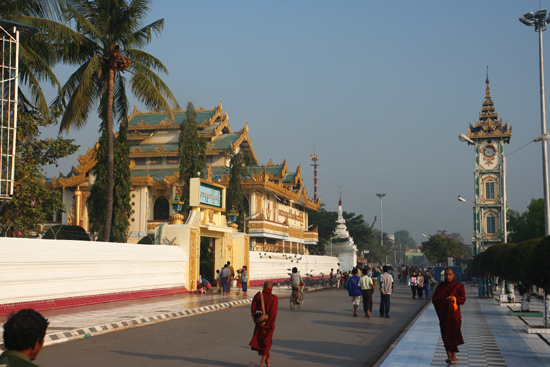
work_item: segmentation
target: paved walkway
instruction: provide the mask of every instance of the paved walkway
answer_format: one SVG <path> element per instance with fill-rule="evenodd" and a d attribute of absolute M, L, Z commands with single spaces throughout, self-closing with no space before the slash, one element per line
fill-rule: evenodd
<path fill-rule="evenodd" d="M 550 366 L 550 334 L 528 334 L 525 330 L 525 325 L 540 325 L 543 321 L 541 317 L 528 317 L 508 316 L 510 309 L 519 310 L 519 307 L 502 306 L 493 299 L 480 299 L 477 295 L 477 289 L 466 285 L 467 301 L 461 308 L 462 318 L 462 331 L 465 342 L 459 349 L 457 366 Z M 375 366 L 379 367 L 405 367 L 448 366 L 439 328 L 439 322 L 433 306 L 431 302 L 394 344 L 386 354 Z M 543 301 L 533 298 L 530 307 L 532 311 L 543 311 Z"/>
<path fill-rule="evenodd" d="M 147 325 L 213 311 L 250 304 L 252 297 L 262 288 L 256 287 L 248 287 L 248 298 L 241 293 L 233 292 L 229 295 L 223 296 L 215 290 L 205 294 L 198 294 L 190 293 L 139 300 L 118 302 L 41 312 L 50 322 L 45 340 L 45 346 L 120 330 Z M 291 292 L 290 287 L 274 287 L 274 293 L 279 296 L 288 297 Z M 6 317 L 1 317 L 0 322 L 0 348 L 3 347 L 2 338 L 3 326 Z"/>
<path fill-rule="evenodd" d="M 43 312 L 50 322 L 46 339 L 46 345 L 54 344 L 120 330 L 219 310 L 225 308 L 243 306 L 251 303 L 251 297 L 261 288 L 250 288 L 248 297 L 234 293 L 225 297 L 215 291 L 207 295 L 197 294 L 186 294 L 135 301 L 119 302 L 106 304 Z M 465 344 L 459 347 L 457 366 L 550 366 L 550 334 L 528 334 L 525 330 L 525 325 L 541 325 L 542 317 L 527 317 L 507 316 L 511 308 L 507 306 L 501 306 L 493 299 L 480 299 L 477 295 L 477 289 L 466 285 L 467 303 L 461 308 L 463 319 L 462 328 Z M 377 362 L 376 367 L 401 367 L 448 366 L 445 362 L 446 356 L 439 330 L 438 319 L 432 304 L 427 301 L 427 306 L 400 337 L 393 344 L 385 355 Z M 291 291 L 288 287 L 274 288 L 274 293 L 281 297 L 288 297 Z M 533 299 L 530 306 L 533 311 L 543 311 L 543 300 Z M 3 331 L 0 326 L 0 336 Z"/>

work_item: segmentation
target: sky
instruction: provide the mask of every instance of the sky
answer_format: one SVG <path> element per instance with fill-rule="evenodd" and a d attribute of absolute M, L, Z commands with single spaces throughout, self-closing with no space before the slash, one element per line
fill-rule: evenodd
<path fill-rule="evenodd" d="M 444 0 L 344 1 L 307 0 L 299 1 L 202 1 L 156 0 L 147 22 L 165 18 L 164 32 L 144 49 L 160 59 L 170 72 L 162 76 L 182 107 L 189 102 L 211 110 L 222 101 L 233 131 L 241 130 L 248 120 L 252 145 L 261 164 L 287 162 L 291 171 L 300 166 L 309 198 L 315 193 L 310 156 L 315 150 L 318 155 L 318 194 L 328 211 L 337 211 L 340 191 L 345 211 L 363 215 L 370 225 L 377 215 L 376 229 L 380 229 L 380 201 L 376 194 L 383 193 L 383 230 L 389 234 L 405 228 L 418 244 L 422 234 L 430 235 L 439 230 L 460 233 L 468 244 L 473 234 L 473 214 L 471 205 L 457 200 L 458 194 L 470 202 L 474 200 L 474 147 L 457 140 L 479 117 L 485 93 L 487 66 L 490 80 L 491 95 L 500 118 L 512 126 L 512 138 L 505 150 L 506 154 L 541 136 L 538 33 L 517 20 L 525 13 L 550 6 L 550 1 L 473 0 L 451 1 Z M 523 212 L 532 199 L 543 197 L 541 143 L 533 143 L 507 158 L 507 191 L 509 208 Z M 74 138 L 81 148 L 78 154 L 84 154 L 99 136 L 99 118 L 91 117 L 84 129 L 71 131 L 66 137 Z M 49 167 L 46 174 L 50 177 L 65 173 L 78 164 L 76 155 L 61 161 L 59 168 Z M 55 69 L 59 79 L 63 83 L 75 68 L 61 65 Z M 550 47 L 546 41 L 544 58 L 550 61 Z M 145 113 L 146 108 L 131 99 L 130 103 Z M 44 135 L 55 135 L 58 130 L 50 128 Z"/>

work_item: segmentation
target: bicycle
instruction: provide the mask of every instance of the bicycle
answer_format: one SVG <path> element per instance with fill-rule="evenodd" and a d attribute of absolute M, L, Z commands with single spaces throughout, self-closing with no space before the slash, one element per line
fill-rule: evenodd
<path fill-rule="evenodd" d="M 299 298 L 297 298 L 295 289 L 293 289 L 290 298 L 290 306 L 291 310 L 294 310 L 296 305 L 300 310 L 302 306 L 304 301 L 304 297 L 303 284 L 300 288 L 300 294 Z"/>

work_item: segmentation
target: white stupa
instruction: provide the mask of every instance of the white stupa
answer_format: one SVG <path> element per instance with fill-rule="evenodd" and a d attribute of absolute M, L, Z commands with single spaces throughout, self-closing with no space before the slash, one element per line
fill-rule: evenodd
<path fill-rule="evenodd" d="M 332 237 L 332 255 L 337 256 L 339 264 L 339 269 L 343 272 L 352 270 L 357 264 L 357 248 L 352 237 L 350 237 L 346 224 L 344 217 L 343 219 L 342 201 L 340 196 L 338 212 L 337 225 Z"/>

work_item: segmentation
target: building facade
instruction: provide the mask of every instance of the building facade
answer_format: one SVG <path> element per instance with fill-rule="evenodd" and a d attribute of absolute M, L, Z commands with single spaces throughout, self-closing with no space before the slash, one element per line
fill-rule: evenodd
<path fill-rule="evenodd" d="M 307 251 L 305 246 L 318 244 L 318 235 L 316 229 L 308 230 L 307 210 L 319 210 L 320 200 L 309 199 L 301 177 L 301 167 L 291 173 L 285 161 L 278 165 L 271 162 L 263 166 L 259 165 L 248 134 L 248 121 L 241 130 L 232 132 L 227 111 L 223 114 L 221 101 L 218 106 L 210 110 L 198 106 L 196 122 L 199 135 L 207 140 L 207 171 L 200 174 L 204 180 L 227 187 L 229 183 L 230 154 L 242 152 L 251 157 L 254 164 L 249 168 L 247 177 L 242 181 L 247 220 L 246 224 L 251 240 L 250 246 L 252 250 L 259 250 L 294 253 L 303 253 Z M 185 116 L 185 111 L 179 110 L 174 111 L 176 119 L 172 122 L 166 113 L 155 111 L 144 113 L 134 108 L 133 114 L 129 117 L 128 138 L 130 149 L 132 190 L 131 195 L 132 213 L 130 219 L 129 242 L 135 242 L 148 234 L 153 234 L 156 228 L 169 221 L 172 211 L 170 203 L 177 196 L 182 196 L 182 185 L 179 181 L 179 144 L 180 124 Z M 56 216 L 51 223 L 76 224 L 89 231 L 88 208 L 87 202 L 94 179 L 93 168 L 96 163 L 94 146 L 86 154 L 78 157 L 79 165 L 66 176 L 52 179 L 49 185 L 63 191 L 63 199 L 67 207 L 67 213 Z M 206 212 L 205 217 L 209 220 L 215 213 Z"/>

